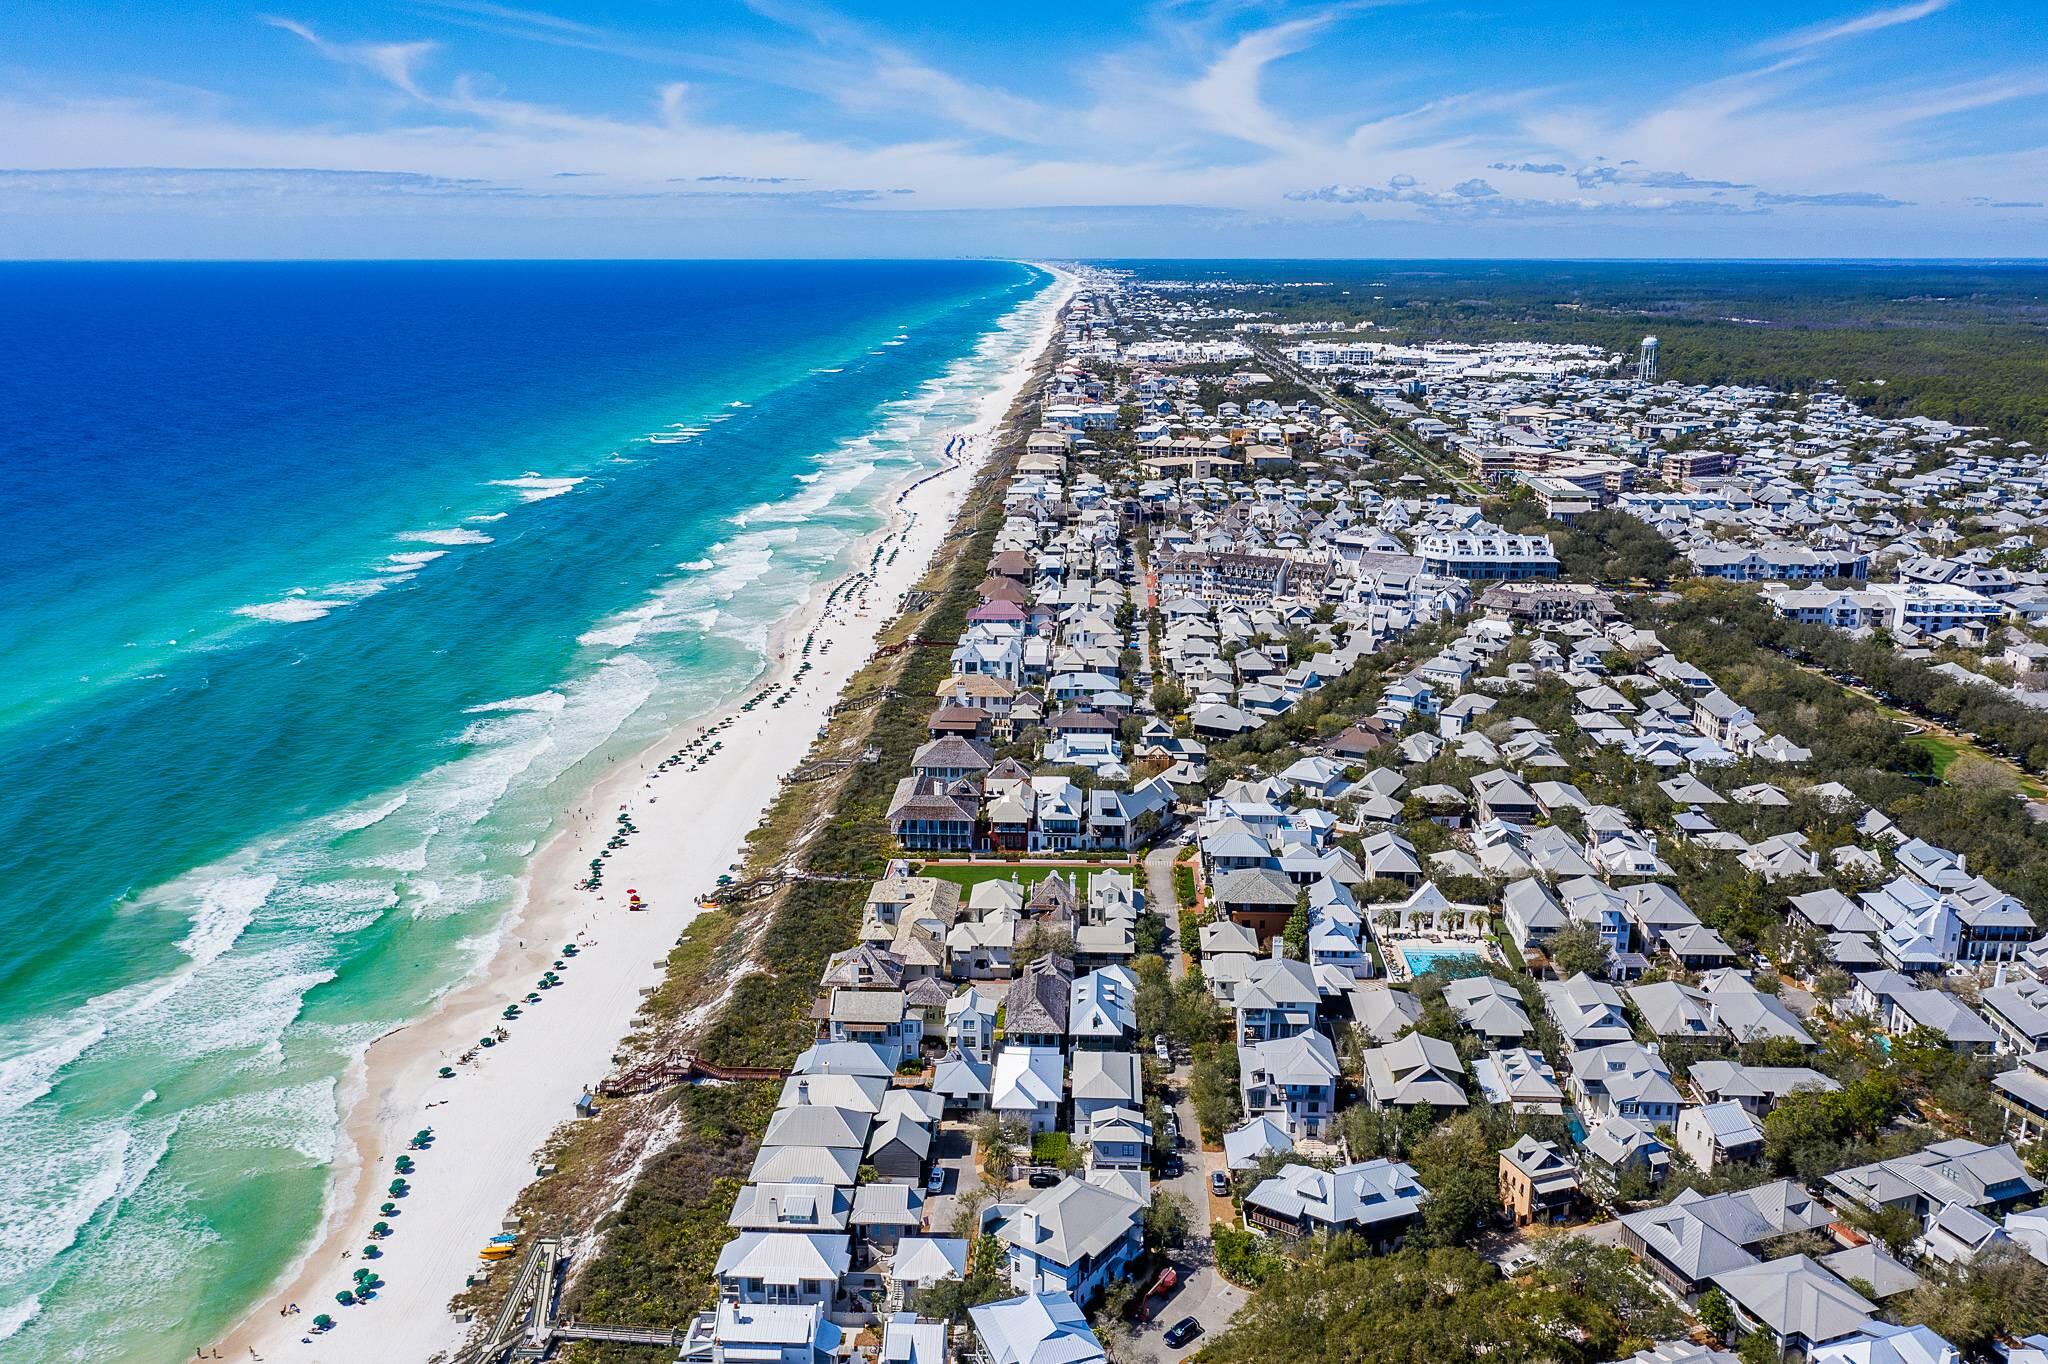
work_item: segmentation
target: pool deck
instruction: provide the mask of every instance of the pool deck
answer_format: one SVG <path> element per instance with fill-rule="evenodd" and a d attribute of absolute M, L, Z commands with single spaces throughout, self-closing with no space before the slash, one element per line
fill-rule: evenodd
<path fill-rule="evenodd" d="M 1412 950 L 1427 963 L 1435 959 L 1455 957 L 1474 957 L 1489 963 L 1496 959 L 1491 944 L 1485 939 L 1444 936 L 1438 940 L 1423 938 L 1396 939 L 1384 944 L 1382 954 L 1390 982 L 1400 982 L 1412 979 L 1416 973 L 1408 955 Z"/>

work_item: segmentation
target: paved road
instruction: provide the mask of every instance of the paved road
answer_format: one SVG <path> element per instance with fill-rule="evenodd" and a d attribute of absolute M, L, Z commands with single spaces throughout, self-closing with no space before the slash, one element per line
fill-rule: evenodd
<path fill-rule="evenodd" d="M 1208 1171 L 1222 1166 L 1222 1152 L 1202 1152 L 1196 1144 L 1199 1130 L 1187 1092 L 1188 1068 L 1182 1065 L 1174 1074 L 1174 1109 L 1188 1145 L 1182 1151 L 1185 1167 L 1182 1174 L 1154 1186 L 1158 1190 L 1171 1190 L 1186 1199 L 1193 1212 L 1190 1238 L 1173 1257 L 1181 1280 L 1172 1295 L 1154 1305 L 1154 1319 L 1139 1326 L 1136 1332 L 1140 1352 L 1175 1362 L 1193 1355 L 1209 1337 L 1221 1331 L 1250 1294 L 1224 1280 L 1214 1268 L 1210 1226 L 1211 1199 L 1208 1193 Z M 1164 1345 L 1163 1329 L 1191 1315 L 1203 1324 L 1204 1332 L 1175 1350 Z M 1231 1205 L 1225 1200 L 1219 1204 L 1227 1212 Z"/>
<path fill-rule="evenodd" d="M 1180 944 L 1177 898 L 1174 887 L 1173 866 L 1180 849 L 1177 845 L 1170 844 L 1150 851 L 1144 859 L 1148 905 L 1162 916 L 1168 928 L 1173 947 L 1167 952 L 1172 977 L 1177 980 L 1186 974 L 1186 963 L 1183 952 L 1193 953 L 1199 944 Z"/>

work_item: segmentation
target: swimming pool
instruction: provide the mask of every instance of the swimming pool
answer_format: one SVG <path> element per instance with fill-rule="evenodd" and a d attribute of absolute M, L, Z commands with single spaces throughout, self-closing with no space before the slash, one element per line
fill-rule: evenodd
<path fill-rule="evenodd" d="M 1484 959 L 1483 951 L 1477 947 L 1461 945 L 1431 945 L 1427 946 L 1403 946 L 1398 949 L 1412 977 L 1443 966 L 1480 964 Z"/>

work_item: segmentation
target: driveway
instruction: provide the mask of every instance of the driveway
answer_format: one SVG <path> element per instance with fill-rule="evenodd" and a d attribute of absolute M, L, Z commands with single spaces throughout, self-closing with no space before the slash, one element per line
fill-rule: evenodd
<path fill-rule="evenodd" d="M 962 1197 L 981 1188 L 983 1183 L 977 1162 L 972 1158 L 972 1127 L 968 1124 L 956 1121 L 941 1122 L 937 1137 L 938 1164 L 948 1172 L 943 1195 L 928 1196 L 925 1207 L 930 1234 L 949 1235 Z"/>
<path fill-rule="evenodd" d="M 1808 990 L 1789 980 L 1781 981 L 1778 997 L 1783 1004 L 1802 1020 L 1811 1018 L 1817 1006 L 1817 1000 Z"/>

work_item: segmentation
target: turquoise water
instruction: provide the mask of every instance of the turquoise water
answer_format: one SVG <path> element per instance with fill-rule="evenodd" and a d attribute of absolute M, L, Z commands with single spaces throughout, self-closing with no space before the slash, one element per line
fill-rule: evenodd
<path fill-rule="evenodd" d="M 369 1039 L 419 1012 L 491 948 L 531 853 L 604 764 L 741 692 L 762 667 L 769 630 L 815 582 L 845 570 L 888 485 L 935 460 L 939 442 L 1025 347 L 1049 277 L 1015 264 L 204 265 L 0 266 L 0 443 L 9 477 L 0 485 L 0 645 L 9 666 L 0 717 L 0 921 L 12 950 L 0 973 L 0 1358 L 178 1360 L 252 1301 L 315 1233 L 335 1137 L 338 1080 Z"/>
<path fill-rule="evenodd" d="M 1404 946 L 1398 949 L 1408 965 L 1411 976 L 1423 974 L 1448 964 L 1465 964 L 1482 960 L 1483 954 L 1475 948 L 1455 946 L 1432 946 L 1427 948 Z"/>

